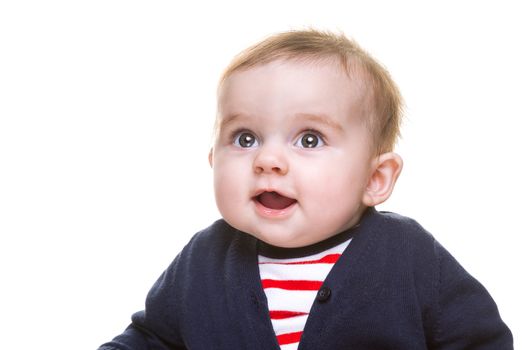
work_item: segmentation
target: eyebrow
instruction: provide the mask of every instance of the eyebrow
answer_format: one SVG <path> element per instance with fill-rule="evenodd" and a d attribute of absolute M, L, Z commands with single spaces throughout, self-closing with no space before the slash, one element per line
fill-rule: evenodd
<path fill-rule="evenodd" d="M 230 114 L 232 115 L 228 115 L 223 118 L 220 119 L 218 125 L 220 129 L 221 129 L 230 124 L 238 120 L 249 119 L 248 117 L 242 114 Z"/>
<path fill-rule="evenodd" d="M 326 115 L 322 114 L 299 113 L 294 116 L 296 120 L 302 120 L 309 121 L 325 125 L 338 131 L 342 131 L 343 127 L 337 122 L 332 119 Z"/>
<path fill-rule="evenodd" d="M 322 114 L 298 113 L 292 117 L 297 121 L 308 121 L 316 123 L 325 125 L 329 127 L 338 131 L 342 131 L 343 127 L 337 122 L 332 119 L 326 115 Z M 221 119 L 218 125 L 220 129 L 224 128 L 228 125 L 237 121 L 247 120 L 252 119 L 247 116 L 243 114 L 230 114 Z"/>

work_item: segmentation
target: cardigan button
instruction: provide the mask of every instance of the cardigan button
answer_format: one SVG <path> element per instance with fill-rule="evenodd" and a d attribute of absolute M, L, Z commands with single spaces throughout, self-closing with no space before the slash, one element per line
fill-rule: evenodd
<path fill-rule="evenodd" d="M 320 288 L 317 294 L 317 301 L 321 302 L 325 302 L 329 299 L 331 295 L 331 291 L 330 288 L 324 286 Z"/>

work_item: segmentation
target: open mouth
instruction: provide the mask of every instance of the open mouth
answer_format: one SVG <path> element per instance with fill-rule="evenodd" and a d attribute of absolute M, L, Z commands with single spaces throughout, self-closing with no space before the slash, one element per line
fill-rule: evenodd
<path fill-rule="evenodd" d="M 278 193 L 274 191 L 270 192 L 263 192 L 255 197 L 255 200 L 265 207 L 270 209 L 277 210 L 281 210 L 286 208 L 292 205 L 297 202 L 295 199 L 289 198 Z"/>

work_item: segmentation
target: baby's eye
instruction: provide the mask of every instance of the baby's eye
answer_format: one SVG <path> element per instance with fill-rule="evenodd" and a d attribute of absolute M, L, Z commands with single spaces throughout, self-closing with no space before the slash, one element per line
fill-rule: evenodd
<path fill-rule="evenodd" d="M 233 142 L 236 146 L 244 148 L 249 148 L 258 146 L 258 142 L 257 139 L 252 133 L 248 132 L 239 132 L 235 137 Z"/>
<path fill-rule="evenodd" d="M 314 148 L 319 147 L 324 145 L 324 142 L 322 138 L 317 134 L 313 132 L 304 132 L 300 137 L 296 143 L 296 146 L 298 146 L 302 148 Z"/>

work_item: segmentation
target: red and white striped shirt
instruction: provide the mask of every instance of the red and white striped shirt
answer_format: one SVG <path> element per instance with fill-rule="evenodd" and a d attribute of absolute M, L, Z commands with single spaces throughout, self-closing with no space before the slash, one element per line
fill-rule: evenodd
<path fill-rule="evenodd" d="M 259 268 L 262 285 L 267 298 L 271 321 L 279 344 L 282 350 L 288 350 L 297 349 L 303 331 L 312 305 L 321 286 L 330 271 L 350 242 L 351 237 L 343 242 L 321 252 L 297 258 L 271 258 L 259 254 Z"/>

